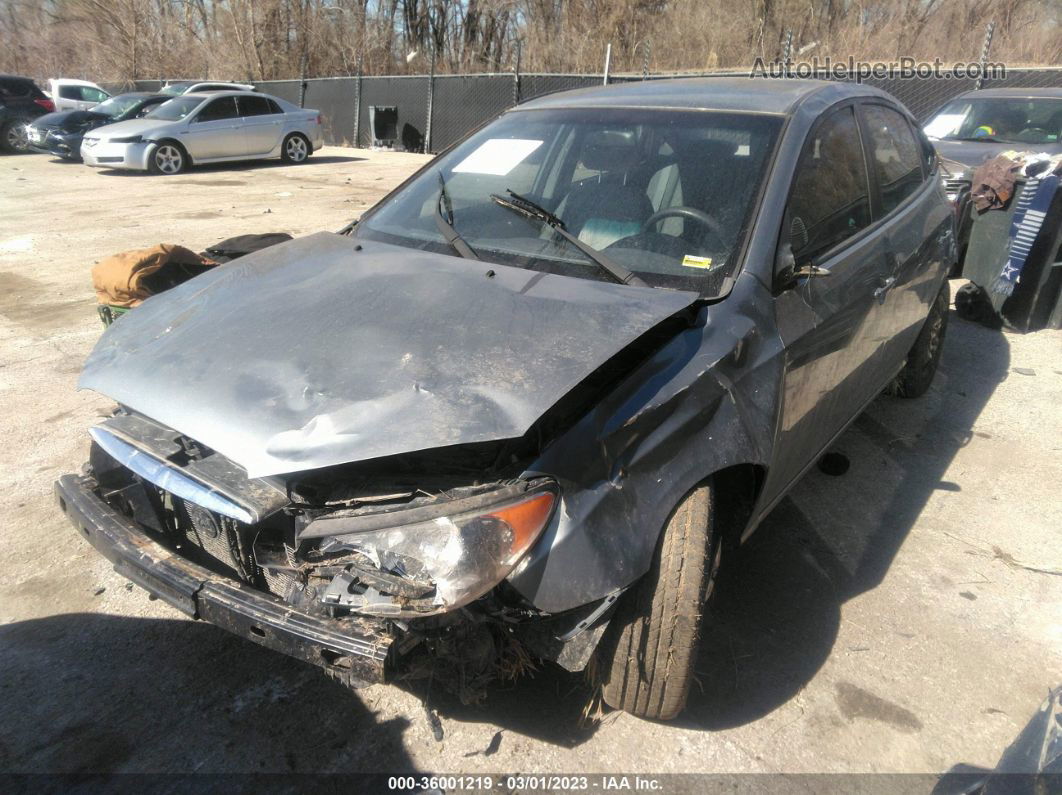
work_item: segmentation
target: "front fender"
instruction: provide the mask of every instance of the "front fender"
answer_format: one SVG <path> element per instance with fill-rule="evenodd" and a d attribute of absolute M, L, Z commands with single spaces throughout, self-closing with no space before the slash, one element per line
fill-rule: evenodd
<path fill-rule="evenodd" d="M 559 612 L 592 602 L 634 582 L 649 569 L 659 534 L 677 504 L 692 488 L 717 471 L 742 463 L 763 466 L 769 461 L 781 378 L 781 344 L 773 328 L 769 295 L 754 277 L 742 277 L 727 300 L 701 309 L 696 325 L 679 333 L 624 380 L 545 451 L 526 473 L 554 477 L 562 488 L 561 505 L 544 536 L 508 579 L 517 591 L 543 612 Z"/>

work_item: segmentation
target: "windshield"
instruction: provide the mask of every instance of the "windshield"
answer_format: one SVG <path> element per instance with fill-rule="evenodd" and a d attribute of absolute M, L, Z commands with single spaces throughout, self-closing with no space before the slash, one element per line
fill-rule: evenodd
<path fill-rule="evenodd" d="M 1033 144 L 1058 143 L 1062 134 L 1062 99 L 1042 98 L 964 98 L 950 103 L 937 113 L 923 128 L 929 138 L 948 140 L 978 140 Z"/>
<path fill-rule="evenodd" d="M 173 121 L 184 119 L 205 100 L 201 97 L 180 97 L 164 102 L 147 114 L 145 118 Z"/>
<path fill-rule="evenodd" d="M 103 102 L 92 107 L 90 112 L 115 117 L 122 115 L 138 104 L 142 100 L 142 96 L 136 95 L 119 95 L 110 98 Z"/>
<path fill-rule="evenodd" d="M 723 277 L 732 272 L 781 122 L 780 117 L 742 113 L 645 109 L 562 109 L 510 112 L 435 161 L 409 185 L 367 216 L 356 228 L 357 236 L 410 247 L 454 253 L 437 220 L 441 186 L 445 186 L 454 231 L 485 261 L 607 281 L 610 277 L 591 257 L 540 219 L 515 212 L 491 197 L 518 195 L 558 218 L 570 234 L 653 285 L 716 293 Z"/>
<path fill-rule="evenodd" d="M 195 84 L 186 82 L 184 83 L 176 83 L 170 84 L 161 88 L 158 93 L 170 96 L 178 96 L 188 91 L 189 88 Z"/>

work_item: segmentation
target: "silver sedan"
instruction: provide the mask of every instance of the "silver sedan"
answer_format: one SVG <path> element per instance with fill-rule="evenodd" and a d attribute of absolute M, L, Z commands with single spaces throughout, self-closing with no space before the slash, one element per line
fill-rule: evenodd
<path fill-rule="evenodd" d="M 194 164 L 278 157 L 289 163 L 301 163 L 324 144 L 320 111 L 300 108 L 280 98 L 249 91 L 188 93 L 163 103 L 145 117 L 100 127 L 84 137 L 80 154 L 87 165 L 108 168 L 146 170 L 154 173 L 175 174 Z"/>

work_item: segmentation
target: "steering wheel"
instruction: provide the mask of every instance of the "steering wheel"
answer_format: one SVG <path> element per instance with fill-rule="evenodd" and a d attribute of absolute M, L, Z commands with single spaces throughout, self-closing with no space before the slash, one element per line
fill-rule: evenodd
<path fill-rule="evenodd" d="M 726 239 L 725 230 L 721 223 L 711 215 L 696 208 L 687 206 L 675 206 L 658 210 L 642 225 L 641 233 L 648 233 L 658 222 L 671 217 L 679 217 L 697 222 L 705 226 L 714 234 L 722 240 Z"/>
<path fill-rule="evenodd" d="M 1018 134 L 1019 138 L 1029 137 L 1042 138 L 1046 139 L 1050 134 L 1046 129 L 1035 127 L 1029 127 L 1021 130 Z"/>

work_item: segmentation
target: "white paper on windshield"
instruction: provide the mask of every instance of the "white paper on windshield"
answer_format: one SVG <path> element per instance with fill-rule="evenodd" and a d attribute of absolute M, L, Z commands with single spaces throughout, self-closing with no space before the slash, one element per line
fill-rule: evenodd
<path fill-rule="evenodd" d="M 966 114 L 963 113 L 959 114 L 945 114 L 939 115 L 924 127 L 924 131 L 927 136 L 933 138 L 942 138 L 957 132 Z"/>
<path fill-rule="evenodd" d="M 542 140 L 520 139 L 507 139 L 490 139 L 481 145 L 463 160 L 453 169 L 453 173 L 470 173 L 501 176 L 507 175 L 542 144 Z"/>

